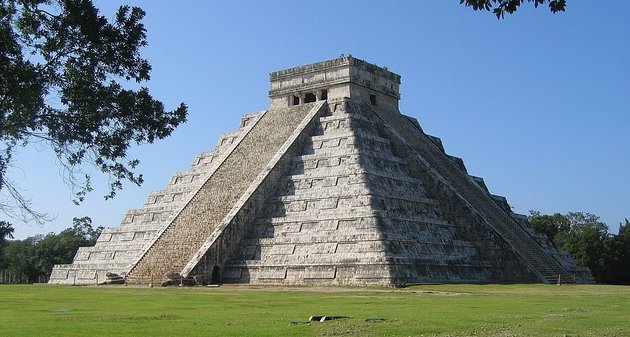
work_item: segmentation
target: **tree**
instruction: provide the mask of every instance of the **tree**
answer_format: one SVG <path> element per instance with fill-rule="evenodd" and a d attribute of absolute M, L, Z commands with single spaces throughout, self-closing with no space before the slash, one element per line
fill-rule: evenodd
<path fill-rule="evenodd" d="M 37 279 L 38 273 L 33 262 L 34 258 L 34 246 L 41 240 L 43 236 L 39 235 L 38 236 L 30 237 L 26 239 L 11 241 L 4 250 L 3 254 L 5 263 L 5 268 L 24 282 L 32 281 Z"/>
<path fill-rule="evenodd" d="M 84 173 L 83 164 L 92 164 L 109 177 L 110 184 L 106 198 L 112 198 L 126 181 L 139 185 L 143 182 L 142 175 L 134 171 L 140 162 L 127 154 L 133 144 L 151 143 L 169 136 L 177 126 L 186 120 L 187 108 L 183 103 L 171 111 L 166 111 L 162 102 L 153 98 L 147 88 L 139 85 L 150 79 L 151 65 L 140 56 L 140 49 L 147 45 L 145 26 L 141 22 L 146 13 L 139 7 L 120 6 L 112 23 L 101 15 L 90 0 L 0 0 L 0 191 L 4 190 L 5 196 L 0 202 L 0 208 L 8 217 L 39 220 L 44 216 L 32 208 L 29 201 L 7 175 L 8 169 L 15 164 L 12 160 L 15 149 L 33 142 L 43 143 L 53 149 L 60 163 L 65 169 L 76 203 L 81 202 L 87 192 L 91 191 L 90 175 Z"/>
<path fill-rule="evenodd" d="M 460 0 L 460 4 L 464 4 L 468 7 L 471 7 L 475 10 L 481 10 L 492 11 L 498 19 L 504 18 L 504 14 L 507 13 L 511 14 L 515 12 L 525 0 Z M 536 8 L 540 5 L 547 3 L 552 13 L 556 13 L 561 11 L 564 12 L 566 7 L 566 0 L 527 0 L 527 2 L 533 3 Z"/>
<path fill-rule="evenodd" d="M 23 282 L 34 282 L 44 277 L 49 276 L 55 264 L 66 264 L 71 263 L 79 247 L 89 246 L 93 246 L 103 227 L 93 228 L 91 219 L 89 217 L 73 218 L 73 226 L 65 229 L 58 234 L 50 233 L 46 235 L 39 235 L 22 240 L 17 240 L 8 242 L 2 256 L 0 257 L 1 267 L 6 268 L 15 275 L 19 275 Z"/>
<path fill-rule="evenodd" d="M 555 239 L 557 245 L 567 252 L 578 265 L 588 267 L 597 281 L 602 282 L 606 281 L 607 257 L 606 259 L 609 234 L 608 231 L 608 226 L 600 221 L 598 216 L 589 213 L 579 212 L 569 212 L 565 216 L 570 224 L 570 228 L 567 232 L 559 232 Z"/>
<path fill-rule="evenodd" d="M 556 247 L 567 252 L 578 265 L 588 267 L 597 281 L 601 283 L 616 284 L 630 284 L 630 222 L 626 221 L 625 225 L 621 224 L 617 235 L 610 234 L 608 226 L 600 221 L 599 217 L 590 213 L 578 212 L 570 212 L 564 215 L 557 213 L 553 215 L 541 215 L 540 212 L 530 211 L 529 223 L 536 231 L 548 235 Z"/>
<path fill-rule="evenodd" d="M 0 221 L 0 244 L 6 241 L 7 238 L 12 240 L 13 236 L 14 229 L 11 224 L 5 221 Z"/>
<path fill-rule="evenodd" d="M 609 251 L 607 258 L 607 273 L 606 282 L 614 284 L 630 284 L 630 222 L 626 219 L 624 224 L 620 224 L 618 234 L 610 238 L 608 247 Z"/>
<path fill-rule="evenodd" d="M 6 262 L 4 258 L 4 250 L 7 245 L 7 239 L 12 239 L 13 235 L 14 229 L 11 224 L 5 221 L 0 221 L 0 269 L 4 269 L 6 265 Z"/>
<path fill-rule="evenodd" d="M 556 239 L 559 233 L 567 233 L 570 229 L 570 223 L 568 219 L 563 215 L 558 213 L 551 215 L 542 215 L 537 211 L 530 210 L 529 222 L 533 229 L 538 232 L 546 235 L 554 245 L 558 246 Z"/>
<path fill-rule="evenodd" d="M 67 229 L 61 233 L 68 232 L 70 235 L 83 238 L 86 242 L 85 246 L 93 246 L 104 227 L 100 226 L 95 229 L 92 226 L 92 221 L 90 217 L 85 216 L 80 218 L 74 217 L 73 220 L 73 227 Z"/>

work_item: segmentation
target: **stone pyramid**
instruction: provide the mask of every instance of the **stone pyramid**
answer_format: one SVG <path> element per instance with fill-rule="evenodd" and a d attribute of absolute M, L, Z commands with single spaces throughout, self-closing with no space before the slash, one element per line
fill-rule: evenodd
<path fill-rule="evenodd" d="M 439 138 L 425 134 L 417 121 L 398 111 L 400 76 L 380 67 L 350 56 L 342 56 L 336 59 L 271 73 L 270 110 L 244 116 L 237 131 L 222 135 L 214 151 L 199 154 L 188 171 L 175 174 L 166 189 L 151 193 L 142 209 L 128 211 L 119 228 L 104 230 L 94 247 L 84 247 L 78 251 L 72 264 L 55 266 L 49 283 L 74 284 L 94 284 L 104 281 L 107 271 L 123 275 L 128 283 L 155 283 L 163 281 L 167 273 L 175 272 L 214 283 L 356 285 L 372 284 L 399 285 L 418 283 L 473 282 L 567 282 L 592 283 L 593 279 L 588 269 L 577 267 L 567 254 L 557 251 L 545 236 L 536 234 L 530 227 L 525 216 L 513 213 L 505 198 L 490 194 L 482 178 L 469 175 L 461 159 L 447 155 Z"/>

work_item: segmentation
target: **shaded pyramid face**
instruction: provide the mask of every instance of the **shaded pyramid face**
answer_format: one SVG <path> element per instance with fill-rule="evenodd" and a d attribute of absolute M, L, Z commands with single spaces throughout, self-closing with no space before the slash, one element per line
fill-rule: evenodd
<path fill-rule="evenodd" d="M 50 283 L 95 283 L 107 272 L 123 274 L 129 283 L 153 283 L 163 281 L 166 274 L 174 272 L 213 282 L 265 284 L 374 284 L 391 285 L 444 282 L 555 282 L 560 278 L 565 282 L 593 282 L 589 270 L 575 266 L 566 254 L 556 251 L 550 242 L 530 229 L 525 217 L 512 213 L 504 198 L 490 195 L 481 178 L 469 176 L 461 160 L 445 153 L 438 138 L 425 135 L 416 121 L 397 112 L 397 75 L 351 56 L 272 74 L 271 109 L 245 118 L 239 131 L 224 137 L 215 151 L 198 157 L 190 170 L 174 178 L 167 189 L 152 194 L 144 208 L 130 214 L 144 214 L 143 221 L 125 220 L 119 229 L 104 232 L 95 247 L 80 249 L 72 265 L 56 266 Z M 181 179 L 187 183 L 178 187 L 179 177 L 193 177 Z"/>

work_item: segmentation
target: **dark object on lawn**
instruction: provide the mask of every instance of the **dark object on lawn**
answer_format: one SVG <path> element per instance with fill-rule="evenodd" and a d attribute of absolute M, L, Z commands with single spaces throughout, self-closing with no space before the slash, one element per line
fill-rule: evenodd
<path fill-rule="evenodd" d="M 381 321 L 385 321 L 385 318 L 379 317 L 369 317 L 365 319 L 366 322 Z"/>
<path fill-rule="evenodd" d="M 309 321 L 316 321 L 323 322 L 329 320 L 339 319 L 346 318 L 352 318 L 349 316 L 311 316 L 309 319 Z"/>

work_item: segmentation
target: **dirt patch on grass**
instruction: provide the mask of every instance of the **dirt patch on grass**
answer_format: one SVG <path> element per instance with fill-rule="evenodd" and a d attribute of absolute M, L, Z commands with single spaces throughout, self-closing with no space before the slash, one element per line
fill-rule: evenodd
<path fill-rule="evenodd" d="M 453 296 L 468 295 L 464 293 L 452 292 L 436 291 L 420 290 L 415 290 L 411 291 L 408 291 L 414 294 L 421 295 L 445 296 Z"/>
<path fill-rule="evenodd" d="M 158 289 L 193 289 L 198 290 L 202 289 L 222 291 L 226 290 L 239 292 L 244 291 L 258 291 L 281 292 L 307 292 L 330 293 L 357 292 L 397 293 L 402 294 L 406 293 L 423 296 L 454 296 L 467 295 L 467 293 L 446 291 L 428 290 L 420 289 L 416 286 L 407 288 L 381 287 L 375 286 L 305 286 L 261 285 L 239 284 L 226 284 L 226 285 L 207 287 L 201 286 L 179 287 L 175 286 L 166 288 L 160 287 L 154 287 Z M 116 285 L 96 286 L 90 285 L 84 287 L 95 288 L 99 288 L 122 289 L 126 288 L 145 289 L 150 287 L 143 285 Z"/>
<path fill-rule="evenodd" d="M 279 286 L 273 285 L 269 286 L 251 285 L 225 285 L 218 288 L 239 291 L 249 291 L 253 290 L 258 291 L 305 292 L 333 293 L 348 292 L 367 292 L 390 293 L 407 293 L 416 295 L 439 296 L 454 296 L 465 295 L 465 293 L 441 291 L 403 288 L 383 287 L 359 287 L 327 286 Z"/>

